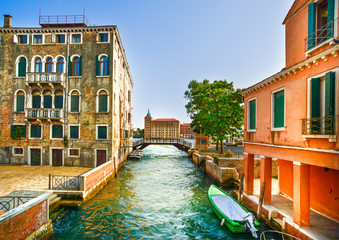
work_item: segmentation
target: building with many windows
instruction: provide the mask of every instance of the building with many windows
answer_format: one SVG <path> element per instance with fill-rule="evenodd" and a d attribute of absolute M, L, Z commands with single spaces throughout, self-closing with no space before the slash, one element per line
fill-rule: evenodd
<path fill-rule="evenodd" d="M 264 203 L 275 206 L 277 197 L 272 197 L 271 190 L 272 160 L 277 161 L 279 168 L 279 190 L 281 195 L 293 202 L 293 214 L 288 217 L 283 211 L 278 212 L 283 221 L 284 228 L 290 231 L 293 226 L 298 226 L 296 231 L 302 231 L 300 227 L 306 227 L 312 225 L 310 216 L 311 210 L 332 219 L 339 220 L 339 140 L 338 135 L 339 93 L 338 89 L 339 69 L 338 53 L 339 49 L 338 0 L 321 0 L 315 1 L 295 0 L 283 23 L 286 30 L 286 67 L 276 74 L 244 90 L 245 104 L 244 159 L 245 191 L 246 195 L 253 195 L 253 187 L 254 155 L 260 156 L 261 183 L 266 182 Z"/>
<path fill-rule="evenodd" d="M 193 129 L 190 127 L 190 123 L 184 123 L 180 125 L 180 137 L 186 139 L 193 139 L 194 137 Z"/>
<path fill-rule="evenodd" d="M 176 139 L 180 138 L 180 122 L 177 120 L 173 118 L 161 118 L 153 120 L 149 111 L 145 117 L 144 136 L 146 138 L 169 138 Z"/>
<path fill-rule="evenodd" d="M 131 102 L 133 83 L 117 26 L 89 26 L 87 19 L 83 16 L 61 16 L 57 18 L 52 16 L 40 16 L 40 27 L 34 28 L 23 28 L 11 27 L 12 16 L 5 15 L 4 27 L 0 29 L 0 163 L 5 164 L 64 166 L 73 166 L 96 167 L 109 160 L 113 160 L 116 166 L 121 165 L 131 150 Z"/>

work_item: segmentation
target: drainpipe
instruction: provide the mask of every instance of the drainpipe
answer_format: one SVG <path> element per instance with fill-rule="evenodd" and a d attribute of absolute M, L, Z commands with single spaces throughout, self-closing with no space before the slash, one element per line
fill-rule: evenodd
<path fill-rule="evenodd" d="M 69 78 L 68 73 L 69 61 L 68 63 L 69 57 L 69 40 L 71 39 L 66 39 L 67 43 L 67 52 L 65 62 L 65 68 L 64 70 L 66 74 L 65 92 L 64 111 L 64 136 L 67 135 L 68 129 L 67 125 L 68 121 L 68 90 Z M 63 146 L 65 147 L 64 156 L 64 160 L 67 155 L 66 152 L 66 147 L 68 151 L 68 146 Z M 66 37 L 70 36 L 70 34 L 66 33 Z M 80 165 L 82 168 L 82 162 L 80 159 Z M 73 167 L 73 162 L 72 165 Z"/>

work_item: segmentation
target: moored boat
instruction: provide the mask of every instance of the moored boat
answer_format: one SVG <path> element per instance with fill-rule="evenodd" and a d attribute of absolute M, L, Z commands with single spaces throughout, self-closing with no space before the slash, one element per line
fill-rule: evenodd
<path fill-rule="evenodd" d="M 129 155 L 128 159 L 131 160 L 137 160 L 135 161 L 141 160 L 141 159 L 143 156 L 143 152 L 140 150 L 136 150 L 134 151 Z"/>
<path fill-rule="evenodd" d="M 258 238 L 257 232 L 260 228 L 260 223 L 256 220 L 251 212 L 250 212 L 232 197 L 224 191 L 214 185 L 211 185 L 208 191 L 208 198 L 212 206 L 212 208 L 216 215 L 222 220 L 221 225 L 227 226 L 232 232 L 236 233 L 247 232 L 251 232 L 253 237 Z"/>

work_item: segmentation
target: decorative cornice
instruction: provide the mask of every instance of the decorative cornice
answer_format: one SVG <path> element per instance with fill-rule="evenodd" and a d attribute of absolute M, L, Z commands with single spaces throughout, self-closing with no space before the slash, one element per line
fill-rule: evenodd
<path fill-rule="evenodd" d="M 116 26 L 114 25 L 110 25 L 108 26 L 102 26 L 78 27 L 74 27 L 54 28 L 0 28 L 0 33 L 58 33 L 63 32 L 61 33 L 74 32 L 86 32 L 105 31 L 112 31 L 116 30 Z"/>
<path fill-rule="evenodd" d="M 299 71 L 303 71 L 306 67 L 310 68 L 314 65 L 318 65 L 321 60 L 325 61 L 324 62 L 328 61 L 328 58 L 331 54 L 333 57 L 337 57 L 339 49 L 339 45 L 335 45 L 335 46 L 320 53 L 303 61 L 299 63 L 294 65 L 287 69 L 284 69 L 280 72 L 254 85 L 246 89 L 242 92 L 242 95 L 245 96 L 257 90 L 265 87 L 269 85 L 278 81 L 282 80 L 283 77 L 287 79 L 287 76 L 291 76 L 296 75 Z"/>

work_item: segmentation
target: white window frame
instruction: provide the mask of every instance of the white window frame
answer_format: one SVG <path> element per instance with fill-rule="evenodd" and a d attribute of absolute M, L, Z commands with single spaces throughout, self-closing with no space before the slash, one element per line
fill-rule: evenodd
<path fill-rule="evenodd" d="M 69 124 L 68 127 L 69 125 L 69 129 L 68 134 L 70 135 L 68 135 L 70 140 L 80 140 L 81 132 L 80 133 L 81 129 L 81 125 L 79 124 Z M 79 133 L 78 138 L 71 138 L 71 127 L 73 126 L 77 126 L 78 128 L 78 135 Z"/>
<path fill-rule="evenodd" d="M 54 56 L 49 55 L 46 55 L 42 60 L 42 70 L 45 74 L 46 72 L 46 67 L 45 67 L 47 59 L 50 58 L 52 59 L 53 64 L 52 71 L 51 73 L 55 72 L 56 66 L 56 59 L 52 57 Z"/>
<path fill-rule="evenodd" d="M 286 125 L 286 93 L 286 89 L 287 88 L 283 87 L 281 88 L 280 88 L 271 92 L 271 131 L 285 131 Z M 276 128 L 274 126 L 274 120 L 275 122 L 274 115 L 274 94 L 283 90 L 284 92 L 284 127 Z"/>
<path fill-rule="evenodd" d="M 100 88 L 97 92 L 96 101 L 96 113 L 109 113 L 110 109 L 109 106 L 110 100 L 109 91 L 103 88 L 101 90 Z M 99 93 L 102 91 L 106 91 L 107 95 L 107 111 L 105 112 L 99 112 Z"/>
<path fill-rule="evenodd" d="M 73 89 L 69 92 L 68 99 L 69 97 L 68 101 L 68 105 L 69 113 L 80 113 L 81 111 L 81 92 L 77 89 Z M 79 111 L 77 112 L 72 112 L 71 109 L 71 96 L 73 95 L 71 95 L 73 91 L 77 91 L 79 93 L 78 97 L 79 95 Z"/>
<path fill-rule="evenodd" d="M 80 157 L 80 148 L 68 148 L 68 157 L 69 157 L 73 158 L 74 156 L 74 158 L 79 157 Z M 71 155 L 70 152 L 72 150 L 78 150 L 78 155 Z"/>
<path fill-rule="evenodd" d="M 45 44 L 45 34 L 44 34 L 38 33 L 40 34 L 32 34 L 32 44 L 34 45 L 38 45 Z M 42 43 L 34 43 L 34 37 L 40 35 L 42 36 Z"/>
<path fill-rule="evenodd" d="M 67 65 L 65 57 L 62 55 L 58 55 L 53 59 L 55 59 L 54 70 L 55 73 L 57 70 L 57 64 L 59 59 L 62 58 L 64 61 L 64 66 L 63 73 L 66 73 L 66 63 Z"/>
<path fill-rule="evenodd" d="M 29 166 L 31 166 L 31 160 L 32 162 L 31 157 L 31 149 L 40 149 L 40 166 L 43 166 L 43 160 L 42 155 L 43 157 L 42 151 L 42 147 L 40 146 L 41 147 L 37 146 L 28 146 L 28 156 Z"/>
<path fill-rule="evenodd" d="M 52 150 L 55 149 L 61 149 L 62 151 L 62 166 L 64 166 L 64 148 L 62 147 L 50 147 L 49 150 L 50 154 L 49 152 L 49 158 L 50 156 L 49 161 L 49 165 L 52 166 L 52 156 L 53 158 L 52 152 L 53 154 Z"/>
<path fill-rule="evenodd" d="M 95 151 L 95 167 L 97 167 L 97 150 L 101 150 L 106 151 L 106 161 L 105 162 L 109 161 L 108 160 L 108 149 L 106 148 L 96 148 Z"/>
<path fill-rule="evenodd" d="M 14 94 L 14 112 L 18 112 L 17 109 L 17 95 L 19 91 L 23 91 L 24 93 L 25 98 L 24 101 L 24 112 L 25 112 L 27 96 L 25 90 L 23 89 L 17 89 Z"/>
<path fill-rule="evenodd" d="M 19 70 L 19 64 L 20 60 L 22 57 L 26 59 L 26 74 L 28 70 L 28 61 L 27 57 L 23 55 L 19 55 L 16 59 L 15 63 L 16 65 L 16 77 L 19 78 L 26 78 L 24 77 L 18 76 Z"/>
<path fill-rule="evenodd" d="M 65 33 L 56 33 L 52 35 L 52 39 L 53 43 L 58 44 L 67 44 L 67 34 Z M 60 43 L 56 42 L 56 35 L 64 35 L 65 37 L 65 42 L 64 43 Z"/>
<path fill-rule="evenodd" d="M 104 43 L 110 43 L 110 32 L 98 32 L 97 35 L 97 43 L 101 44 Z M 100 42 L 99 39 L 100 41 L 99 36 L 101 34 L 108 34 L 108 41 L 106 42 Z"/>
<path fill-rule="evenodd" d="M 18 44 L 27 45 L 28 45 L 30 41 L 29 40 L 29 34 L 14 34 L 14 40 L 13 41 Z M 27 38 L 27 43 L 19 43 L 19 36 L 26 36 Z"/>
<path fill-rule="evenodd" d="M 255 97 L 252 98 L 247 101 L 247 132 L 256 132 L 257 128 L 257 98 Z M 256 117 L 255 121 L 256 121 L 255 129 L 250 129 L 250 103 L 251 101 L 255 101 L 256 103 L 256 114 L 255 118 Z"/>
<path fill-rule="evenodd" d="M 63 140 L 64 136 L 64 129 L 65 131 L 64 125 L 59 125 L 51 124 L 50 127 L 50 139 L 53 140 Z M 60 138 L 53 138 L 52 132 L 53 126 L 61 126 L 62 128 L 62 137 Z"/>
<path fill-rule="evenodd" d="M 35 71 L 35 61 L 38 57 L 39 58 L 41 59 L 42 69 L 41 73 L 45 72 L 44 71 L 45 66 L 44 68 L 43 58 L 39 55 L 36 55 L 32 57 L 31 64 L 31 72 L 34 73 Z"/>
<path fill-rule="evenodd" d="M 109 134 L 108 136 L 109 130 L 108 132 L 109 128 L 108 126 L 110 125 L 104 124 L 97 124 L 96 127 L 96 140 L 109 140 Z M 101 126 L 105 126 L 106 128 L 106 132 L 107 138 L 105 139 L 99 139 L 98 136 L 98 127 Z"/>
<path fill-rule="evenodd" d="M 70 34 L 69 43 L 72 44 L 82 44 L 83 42 L 83 33 L 81 32 L 75 32 L 77 33 L 72 33 Z M 72 42 L 73 39 L 73 35 L 77 35 L 80 34 L 80 43 L 76 43 Z"/>
<path fill-rule="evenodd" d="M 28 133 L 29 131 L 28 139 L 42 139 L 43 137 L 43 132 L 44 128 L 43 130 L 43 124 L 31 124 L 30 122 L 29 126 L 29 130 Z M 32 137 L 31 136 L 31 127 L 32 125 L 36 126 L 35 125 L 41 126 L 41 134 L 40 138 Z"/>
<path fill-rule="evenodd" d="M 19 147 L 13 146 L 12 149 L 12 155 L 15 156 L 24 156 L 24 147 Z M 14 148 L 15 149 L 16 149 L 19 148 L 23 150 L 22 153 L 23 154 L 15 154 Z"/>

